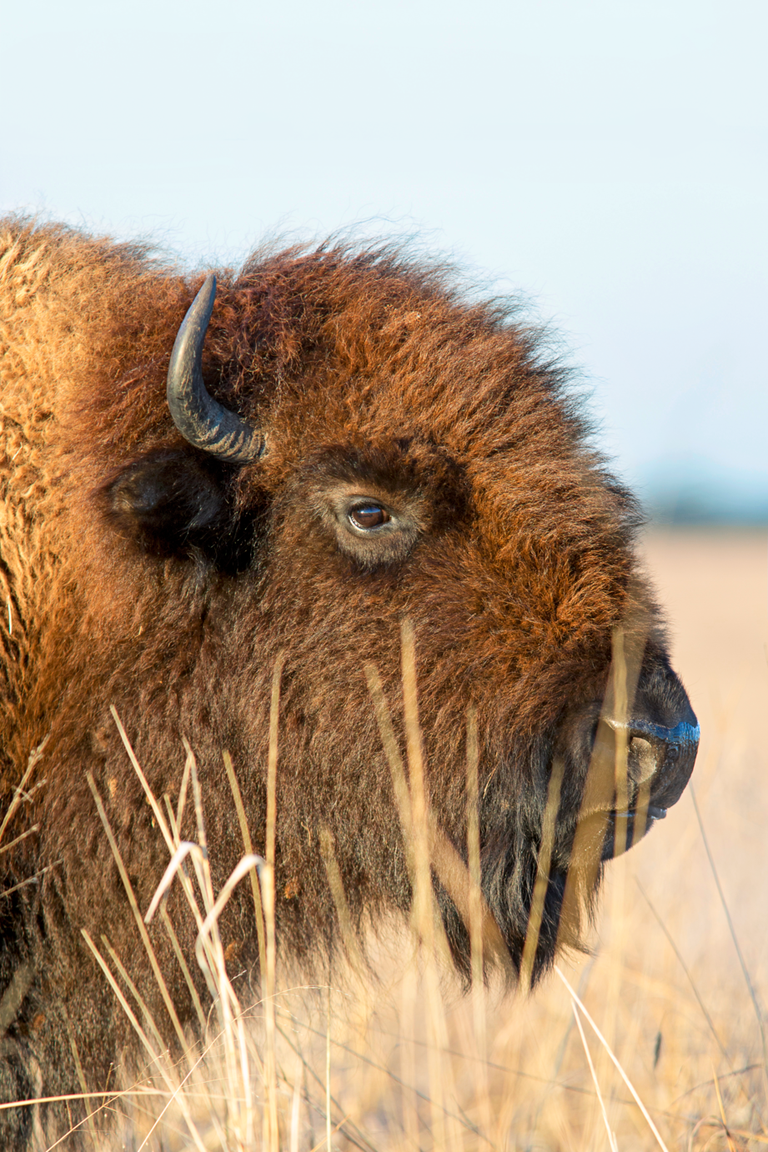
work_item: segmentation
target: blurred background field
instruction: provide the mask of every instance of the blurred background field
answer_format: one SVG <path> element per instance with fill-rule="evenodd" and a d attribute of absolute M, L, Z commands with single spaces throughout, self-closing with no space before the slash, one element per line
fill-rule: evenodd
<path fill-rule="evenodd" d="M 385 928 L 373 953 L 378 981 L 333 972 L 331 997 L 322 976 L 314 988 L 278 981 L 278 995 L 246 1009 L 252 1100 L 246 1109 L 243 1084 L 226 1073 L 217 1045 L 186 1084 L 187 1120 L 172 1105 L 154 1129 L 159 1107 L 136 1092 L 113 1104 L 128 1117 L 125 1148 L 288 1149 L 299 1152 L 323 1148 L 377 1150 L 532 1150 L 653 1149 L 737 1152 L 768 1147 L 768 1075 L 765 1040 L 768 987 L 768 765 L 764 729 L 768 708 L 768 532 L 765 528 L 654 529 L 643 540 L 646 562 L 669 614 L 674 664 L 684 679 L 703 729 L 693 786 L 639 846 L 609 865 L 589 955 L 561 957 L 559 968 L 529 997 L 500 995 L 497 988 L 464 996 L 441 963 L 418 951 L 405 931 Z M 617 1058 L 619 1070 L 581 1011 L 578 1022 L 568 982 Z M 274 1002 L 275 1046 L 264 1040 Z"/>

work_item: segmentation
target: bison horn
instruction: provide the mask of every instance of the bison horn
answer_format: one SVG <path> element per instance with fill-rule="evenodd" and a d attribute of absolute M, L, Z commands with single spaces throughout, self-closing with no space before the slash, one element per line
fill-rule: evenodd
<path fill-rule="evenodd" d="M 244 463 L 260 457 L 265 449 L 265 438 L 247 422 L 215 401 L 206 390 L 201 367 L 203 343 L 212 312 L 216 291 L 216 275 L 210 273 L 187 312 L 176 337 L 171 356 L 167 379 L 167 402 L 175 425 L 187 441 L 206 452 L 231 463 Z"/>

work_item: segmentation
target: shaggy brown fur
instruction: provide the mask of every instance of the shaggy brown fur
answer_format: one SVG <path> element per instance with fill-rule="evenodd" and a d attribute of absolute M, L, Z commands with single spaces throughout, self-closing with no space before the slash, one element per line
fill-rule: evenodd
<path fill-rule="evenodd" d="M 222 270 L 202 368 L 211 394 L 266 431 L 269 450 L 259 463 L 238 467 L 215 464 L 182 440 L 167 414 L 165 380 L 173 337 L 203 277 L 186 278 L 143 249 L 13 218 L 0 225 L 0 353 L 3 499 L 0 513 L 1 768 L 4 811 L 35 747 L 45 747 L 5 841 L 37 824 L 37 832 L 0 857 L 0 890 L 37 878 L 0 900 L 3 942 L 0 989 L 25 962 L 34 976 L 3 1043 L 1 1084 L 8 1097 L 80 1090 L 71 1052 L 76 1043 L 89 1088 L 102 1087 L 130 1036 L 128 1023 L 81 941 L 82 926 L 97 940 L 105 932 L 153 1004 L 158 998 L 86 777 L 93 774 L 143 912 L 169 859 L 108 710 L 114 703 L 156 796 L 178 794 L 188 738 L 198 760 L 216 880 L 222 882 L 243 851 L 221 753 L 233 756 L 256 850 L 264 848 L 267 723 L 273 666 L 284 651 L 277 795 L 277 920 L 283 949 L 300 960 L 332 946 L 335 915 L 317 842 L 322 824 L 331 830 L 352 913 L 361 928 L 385 909 L 408 909 L 410 889 L 391 780 L 363 670 L 371 662 L 381 672 L 396 725 L 401 725 L 400 620 L 407 615 L 415 626 L 420 707 L 431 801 L 441 828 L 466 858 L 465 738 L 467 707 L 476 707 L 480 737 L 484 890 L 516 964 L 521 956 L 550 764 L 571 716 L 600 709 L 616 625 L 638 611 L 653 622 L 642 674 L 675 697 L 657 612 L 637 568 L 632 542 L 637 508 L 595 455 L 561 373 L 504 304 L 467 304 L 445 271 L 420 265 L 389 249 L 353 251 L 342 246 L 254 254 L 240 273 Z M 390 549 L 368 551 L 333 518 L 333 499 L 351 489 L 398 509 L 409 527 Z M 241 968 L 255 964 L 253 911 L 247 884 L 237 891 L 221 924 Z M 564 787 L 560 859 L 566 861 L 589 755 L 573 753 Z M 160 932 L 155 939 L 173 996 L 189 1022 L 189 994 Z M 446 923 L 459 967 L 467 965 L 466 931 L 442 892 Z M 558 921 L 554 880 L 537 966 L 550 960 Z M 29 1139 L 28 1112 L 0 1120 L 7 1148 Z"/>

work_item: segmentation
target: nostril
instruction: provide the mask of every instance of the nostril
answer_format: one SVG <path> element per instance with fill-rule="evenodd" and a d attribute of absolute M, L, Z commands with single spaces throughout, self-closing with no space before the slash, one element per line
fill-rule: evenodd
<path fill-rule="evenodd" d="M 642 737 L 635 736 L 630 740 L 629 751 L 630 755 L 629 762 L 635 783 L 641 784 L 653 777 L 658 770 L 659 764 L 655 749 L 650 741 Z"/>
<path fill-rule="evenodd" d="M 613 783 L 616 769 L 615 754 L 621 748 L 626 755 L 627 782 L 634 797 L 642 786 L 650 788 L 650 801 L 655 810 L 663 810 L 676 803 L 683 791 L 693 770 L 699 738 L 699 727 L 689 709 L 690 718 L 669 726 L 636 715 L 624 721 L 601 715 L 595 716 L 595 709 L 579 718 L 577 731 L 573 733 L 573 748 L 578 747 L 583 762 L 603 780 L 606 793 Z"/>
<path fill-rule="evenodd" d="M 697 725 L 681 721 L 673 727 L 667 727 L 636 717 L 626 723 L 606 718 L 605 723 L 616 733 L 624 731 L 628 740 L 629 759 L 628 763 L 635 783 L 640 784 L 657 775 L 660 784 L 671 776 L 667 790 L 676 794 L 682 790 L 692 770 L 699 738 L 699 730 Z"/>
<path fill-rule="evenodd" d="M 693 769 L 699 740 L 699 728 L 695 722 L 680 721 L 673 727 L 667 727 L 638 718 L 633 719 L 629 725 L 633 746 L 638 739 L 649 744 L 653 749 L 654 772 L 649 775 L 655 776 L 652 794 L 654 804 L 661 808 L 668 808 L 678 800 L 686 785 Z"/>

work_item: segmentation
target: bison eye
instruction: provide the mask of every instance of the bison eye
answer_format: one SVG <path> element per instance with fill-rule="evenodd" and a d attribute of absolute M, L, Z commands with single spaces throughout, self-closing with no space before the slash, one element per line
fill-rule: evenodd
<path fill-rule="evenodd" d="M 381 505 L 371 502 L 358 505 L 349 511 L 348 518 L 354 527 L 365 531 L 373 530 L 390 521 L 390 515 Z"/>
<path fill-rule="evenodd" d="M 338 481 L 324 492 L 320 505 L 322 518 L 333 531 L 339 550 L 356 561 L 364 570 L 380 569 L 404 559 L 408 554 L 422 532 L 424 515 L 416 499 L 401 493 L 389 495 L 360 491 L 354 483 Z"/>

